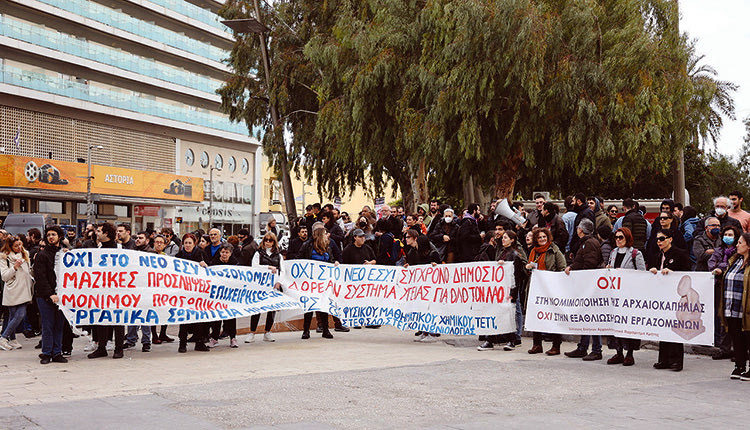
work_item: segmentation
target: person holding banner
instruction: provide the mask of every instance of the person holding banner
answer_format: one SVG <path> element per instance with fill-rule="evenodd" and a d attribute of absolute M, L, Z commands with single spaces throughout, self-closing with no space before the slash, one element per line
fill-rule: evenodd
<path fill-rule="evenodd" d="M 527 274 L 526 265 L 528 264 L 528 260 L 524 251 L 518 247 L 517 236 L 515 232 L 509 230 L 503 233 L 501 237 L 501 243 L 496 252 L 495 258 L 500 265 L 507 261 L 512 263 L 514 267 L 514 282 L 510 292 L 511 301 L 515 303 L 516 315 L 516 332 L 509 335 L 514 337 L 506 342 L 508 343 L 502 348 L 506 351 L 511 351 L 516 349 L 514 348 L 522 343 L 521 336 L 523 329 L 523 310 L 521 305 L 523 298 L 523 288 L 526 282 Z M 494 343 L 502 342 L 504 338 L 508 339 L 508 335 L 499 334 L 480 337 L 480 340 L 485 339 L 484 343 L 477 348 L 479 351 L 490 350 L 494 348 Z"/>
<path fill-rule="evenodd" d="M 574 258 L 570 266 L 565 268 L 565 272 L 568 276 L 571 270 L 586 270 L 599 268 L 603 258 L 601 252 L 601 246 L 599 240 L 593 236 L 594 228 L 594 223 L 587 219 L 583 219 L 579 224 L 576 231 L 577 237 L 580 239 L 571 247 L 574 254 Z M 594 361 L 602 359 L 602 351 L 601 336 L 597 335 L 581 335 L 576 349 L 565 353 L 565 356 L 572 358 L 582 358 L 583 361 Z M 588 349 L 589 343 L 593 344 L 591 353 L 587 353 Z"/>
<path fill-rule="evenodd" d="M 93 328 L 97 342 L 97 349 L 86 356 L 90 359 L 100 358 L 109 356 L 106 349 L 108 341 L 114 336 L 114 346 L 113 359 L 119 359 L 124 357 L 125 329 L 125 325 L 114 325 L 110 326 L 96 325 Z M 116 230 L 114 226 L 107 222 L 103 222 L 96 227 L 96 235 L 101 249 L 117 249 L 116 236 Z"/>
<path fill-rule="evenodd" d="M 634 238 L 629 228 L 624 227 L 616 230 L 614 237 L 616 248 L 612 250 L 608 260 L 607 268 L 623 269 L 646 270 L 645 260 L 640 250 L 634 248 Z M 634 362 L 633 351 L 640 348 L 640 340 L 627 338 L 614 337 L 612 343 L 617 353 L 607 361 L 608 365 L 624 364 L 622 366 L 633 366 Z M 628 351 L 623 356 L 623 350 Z"/>
<path fill-rule="evenodd" d="M 54 266 L 56 255 L 60 248 L 60 241 L 63 236 L 63 230 L 58 226 L 50 226 L 45 229 L 46 245 L 36 256 L 34 264 L 34 273 L 36 282 L 34 294 L 40 313 L 42 328 L 42 351 L 40 363 L 45 365 L 51 362 L 68 363 L 62 354 L 62 340 L 65 327 L 65 317 L 57 305 L 59 298 L 57 294 L 57 281 Z"/>
<path fill-rule="evenodd" d="M 337 265 L 340 263 L 335 259 L 328 233 L 322 223 L 315 223 L 312 229 L 312 239 L 303 245 L 299 255 L 300 259 L 304 259 L 329 262 Z M 316 311 L 316 316 L 318 324 L 322 330 L 322 337 L 328 339 L 334 338 L 328 327 L 328 313 Z M 303 330 L 302 339 L 310 339 L 310 328 L 313 312 L 305 312 L 303 322 Z"/>
<path fill-rule="evenodd" d="M 566 264 L 565 257 L 557 245 L 553 243 L 553 238 L 549 229 L 545 228 L 538 228 L 532 231 L 533 246 L 529 255 L 529 262 L 526 266 L 527 270 L 537 269 L 538 270 L 561 271 L 565 270 Z M 528 354 L 535 354 L 543 352 L 542 344 L 543 334 L 540 332 L 533 332 L 533 344 L 532 348 L 528 350 Z M 562 340 L 561 334 L 551 334 L 553 346 L 545 354 L 552 356 L 560 354 L 560 348 Z"/>
<path fill-rule="evenodd" d="M 253 258 L 251 265 L 255 267 L 262 266 L 268 266 L 272 273 L 280 277 L 283 258 L 280 252 L 276 235 L 271 232 L 266 233 L 260 246 Z M 262 341 L 271 342 L 276 342 L 270 333 L 274 323 L 275 311 L 269 311 L 266 316 L 264 336 Z M 254 342 L 255 333 L 260 319 L 260 314 L 255 314 L 251 316 L 250 332 L 243 342 L 250 343 Z M 280 291 L 281 286 L 277 281 L 274 287 Z"/>
<path fill-rule="evenodd" d="M 190 324 L 180 324 L 178 336 L 179 340 L 178 353 L 186 353 L 187 349 L 188 336 L 188 332 L 192 331 L 195 339 L 195 351 L 199 351 L 206 352 L 211 350 L 204 344 L 208 333 L 208 323 L 192 323 Z M 182 238 L 182 247 L 174 257 L 177 258 L 188 260 L 198 263 L 203 263 L 204 254 L 202 250 L 196 246 L 197 239 L 195 235 L 191 233 L 187 233 Z"/>
<path fill-rule="evenodd" d="M 661 272 L 662 275 L 666 276 L 673 271 L 690 271 L 691 267 L 691 263 L 689 255 L 686 250 L 678 248 L 673 245 L 673 236 L 675 233 L 674 229 L 664 228 L 656 233 L 655 239 L 660 251 L 652 261 L 659 262 L 657 267 L 652 266 L 649 270 L 655 274 Z M 670 369 L 674 371 L 681 371 L 683 368 L 684 352 L 684 347 L 683 343 L 665 342 L 660 341 L 658 361 L 652 366 L 657 369 Z"/>
<path fill-rule="evenodd" d="M 236 338 L 236 318 L 220 320 L 209 323 L 211 333 L 209 337 L 208 346 L 211 348 L 218 346 L 222 324 L 223 322 L 223 331 L 230 337 L 230 348 L 238 348 L 238 344 Z M 229 242 L 223 242 L 219 244 L 219 249 L 216 253 L 219 258 L 212 259 L 208 266 L 217 265 L 237 265 L 239 261 L 233 256 L 234 248 Z M 218 229 L 212 229 L 210 233 L 218 232 Z M 212 234 L 212 242 L 214 237 Z"/>
<path fill-rule="evenodd" d="M 722 324 L 728 331 L 734 345 L 735 369 L 730 375 L 730 379 L 750 380 L 750 372 L 746 371 L 748 352 L 750 348 L 750 319 L 746 318 L 750 310 L 750 304 L 747 297 L 750 280 L 750 266 L 748 262 L 750 258 L 750 233 L 742 233 L 737 243 L 736 254 L 729 259 L 729 266 L 724 276 L 722 285 L 721 296 L 723 304 L 720 308 Z"/>

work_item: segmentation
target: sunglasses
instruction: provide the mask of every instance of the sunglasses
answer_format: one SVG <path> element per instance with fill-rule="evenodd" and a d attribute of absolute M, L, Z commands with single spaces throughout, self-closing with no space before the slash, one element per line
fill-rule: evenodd
<path fill-rule="evenodd" d="M 623 240 L 626 238 L 622 235 L 616 235 L 615 238 L 617 240 Z"/>
<path fill-rule="evenodd" d="M 661 216 L 656 219 L 660 220 L 668 220 L 672 218 L 669 217 Z"/>
<path fill-rule="evenodd" d="M 267 238 L 263 240 L 265 241 L 263 242 L 273 242 L 273 239 L 269 238 Z"/>
<path fill-rule="evenodd" d="M 618 211 L 614 209 L 609 211 L 611 212 L 609 213 L 617 213 Z"/>
<path fill-rule="evenodd" d="M 668 237 L 662 236 L 661 237 L 657 237 L 656 240 L 659 242 L 661 242 L 667 239 L 668 239 Z"/>

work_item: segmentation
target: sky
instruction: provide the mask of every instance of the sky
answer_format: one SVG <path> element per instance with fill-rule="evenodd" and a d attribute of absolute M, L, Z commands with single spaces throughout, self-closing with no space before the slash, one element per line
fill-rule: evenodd
<path fill-rule="evenodd" d="M 750 57 L 747 50 L 750 45 L 750 26 L 747 21 L 750 16 L 750 0 L 679 0 L 680 14 L 680 30 L 696 41 L 697 54 L 705 55 L 704 62 L 717 70 L 719 80 L 731 81 L 740 87 L 734 95 L 737 120 L 732 121 L 725 117 L 717 148 L 719 152 L 732 156 L 738 155 L 746 133 L 742 120 L 750 115 Z"/>

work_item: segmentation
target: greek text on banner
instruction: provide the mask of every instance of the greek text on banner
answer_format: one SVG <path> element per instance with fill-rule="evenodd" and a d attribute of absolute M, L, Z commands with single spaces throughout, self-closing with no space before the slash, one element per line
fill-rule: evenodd
<path fill-rule="evenodd" d="M 430 266 L 413 266 L 409 267 L 368 265 L 335 265 L 309 260 L 292 260 L 284 262 L 282 281 L 285 293 L 298 299 L 306 311 L 323 311 L 339 317 L 345 326 L 392 325 L 403 330 L 418 330 L 433 333 L 464 335 L 507 333 L 515 331 L 514 310 L 509 295 L 513 280 L 513 266 L 509 263 L 500 265 L 495 262 L 480 262 Z"/>
<path fill-rule="evenodd" d="M 672 272 L 666 275 L 626 269 L 600 269 L 596 270 L 572 271 L 569 276 L 562 272 L 536 271 L 532 274 L 526 317 L 526 329 L 533 331 L 569 334 L 611 335 L 627 338 L 708 345 L 713 344 L 714 326 L 714 286 L 712 274 L 702 272 Z"/>

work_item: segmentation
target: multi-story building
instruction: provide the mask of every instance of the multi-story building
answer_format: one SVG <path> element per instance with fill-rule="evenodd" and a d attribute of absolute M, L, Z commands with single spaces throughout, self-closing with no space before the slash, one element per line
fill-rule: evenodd
<path fill-rule="evenodd" d="M 204 0 L 2 0 L 0 10 L 0 219 L 12 212 L 37 212 L 49 214 L 59 223 L 82 226 L 86 219 L 87 164 L 92 164 L 91 185 L 97 220 L 133 223 L 133 229 L 172 227 L 182 234 L 207 225 L 210 217 L 230 235 L 243 226 L 257 226 L 262 168 L 258 140 L 249 136 L 244 123 L 232 123 L 220 111 L 220 98 L 215 92 L 229 73 L 224 61 L 234 38 L 216 14 L 221 2 Z M 213 187 L 213 204 L 208 202 Z"/>

